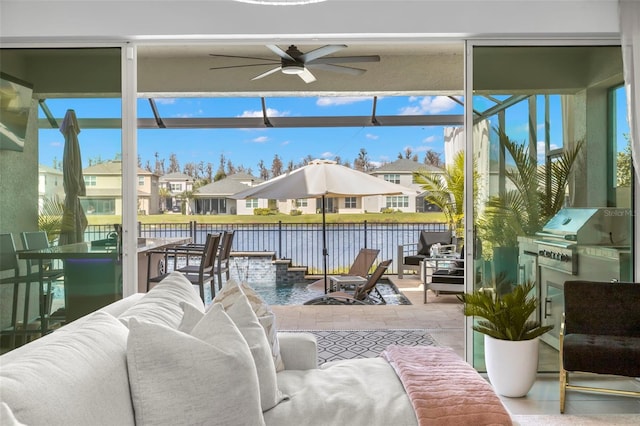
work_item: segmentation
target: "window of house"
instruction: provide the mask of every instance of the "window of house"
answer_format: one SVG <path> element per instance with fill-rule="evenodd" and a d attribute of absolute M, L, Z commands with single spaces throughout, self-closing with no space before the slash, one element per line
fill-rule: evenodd
<path fill-rule="evenodd" d="M 258 199 L 247 199 L 245 202 L 246 209 L 247 208 L 249 209 L 254 208 L 258 208 Z"/>
<path fill-rule="evenodd" d="M 180 183 L 171 183 L 170 186 L 171 191 L 174 192 L 182 192 L 183 188 L 182 184 Z"/>
<path fill-rule="evenodd" d="M 356 197 L 345 197 L 345 208 L 357 208 Z"/>
<path fill-rule="evenodd" d="M 85 186 L 96 186 L 97 184 L 97 177 L 94 175 L 86 175 L 84 176 Z"/>
<path fill-rule="evenodd" d="M 389 208 L 394 208 L 409 207 L 409 197 L 407 196 L 390 196 L 386 197 L 386 207 Z"/>
<path fill-rule="evenodd" d="M 400 175 L 398 174 L 385 174 L 384 173 L 383 178 L 385 181 L 397 184 L 401 183 L 400 182 Z"/>
<path fill-rule="evenodd" d="M 145 182 L 145 180 L 144 176 L 138 176 L 138 186 L 144 186 Z"/>
<path fill-rule="evenodd" d="M 306 199 L 297 199 L 296 202 L 296 207 L 307 207 L 308 205 L 308 200 Z"/>

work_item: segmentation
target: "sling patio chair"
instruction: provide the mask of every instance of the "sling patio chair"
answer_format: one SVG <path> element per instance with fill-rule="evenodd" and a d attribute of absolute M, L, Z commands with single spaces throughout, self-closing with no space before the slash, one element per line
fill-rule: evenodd
<path fill-rule="evenodd" d="M 439 250 L 439 255 L 456 251 L 456 247 L 453 235 L 451 231 L 426 231 L 422 230 L 419 235 L 418 242 L 399 245 L 397 257 L 398 265 L 398 278 L 402 279 L 405 271 L 408 270 L 419 272 L 421 263 L 427 258 L 431 257 L 431 249 L 434 244 L 438 244 Z"/>
<path fill-rule="evenodd" d="M 328 279 L 327 287 L 337 291 L 343 288 L 354 289 L 357 285 L 361 285 L 367 282 L 367 279 L 380 251 L 379 249 L 372 249 L 364 248 L 359 251 L 348 272 L 343 275 L 329 276 Z M 309 284 L 308 288 L 313 290 L 324 291 L 325 287 L 324 278 Z"/>
<path fill-rule="evenodd" d="M 352 304 L 365 305 L 386 304 L 386 302 L 376 287 L 378 282 L 392 262 L 390 258 L 380 263 L 364 285 L 357 286 L 353 294 L 341 291 L 331 292 L 325 295 L 311 299 L 305 302 L 304 305 L 348 305 Z"/>
<path fill-rule="evenodd" d="M 186 249 L 168 248 L 161 253 L 167 253 L 170 257 L 172 250 L 174 256 L 180 255 L 189 256 L 201 256 L 197 265 L 188 265 L 184 267 L 174 269 L 184 274 L 185 276 L 193 285 L 198 287 L 200 296 L 205 304 L 208 305 L 215 295 L 214 270 L 219 243 L 221 238 L 220 234 L 207 234 L 204 250 L 198 250 L 193 253 L 189 253 Z M 152 283 L 158 283 L 168 276 L 168 272 L 151 278 L 150 263 L 148 265 L 148 276 L 147 289 L 149 289 Z M 210 295 L 205 291 L 208 284 L 210 291 Z"/>

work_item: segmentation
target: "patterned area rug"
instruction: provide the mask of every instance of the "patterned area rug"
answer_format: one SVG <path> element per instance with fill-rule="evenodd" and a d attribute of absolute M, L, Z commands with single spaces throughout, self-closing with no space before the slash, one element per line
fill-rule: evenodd
<path fill-rule="evenodd" d="M 303 330 L 315 334 L 318 344 L 318 360 L 319 364 L 329 361 L 348 359 L 376 357 L 390 344 L 407 345 L 411 346 L 422 345 L 437 345 L 435 341 L 425 329 L 394 329 L 392 330 Z"/>

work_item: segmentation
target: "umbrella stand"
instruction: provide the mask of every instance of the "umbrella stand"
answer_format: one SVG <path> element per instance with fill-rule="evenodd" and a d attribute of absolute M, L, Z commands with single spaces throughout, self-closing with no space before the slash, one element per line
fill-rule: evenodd
<path fill-rule="evenodd" d="M 328 254 L 326 236 L 326 221 L 325 210 L 326 212 L 325 205 L 325 196 L 323 193 L 322 198 L 322 204 L 321 202 L 322 210 L 322 222 L 323 244 L 323 266 L 324 288 L 325 294 L 327 294 L 328 290 L 327 276 Z"/>

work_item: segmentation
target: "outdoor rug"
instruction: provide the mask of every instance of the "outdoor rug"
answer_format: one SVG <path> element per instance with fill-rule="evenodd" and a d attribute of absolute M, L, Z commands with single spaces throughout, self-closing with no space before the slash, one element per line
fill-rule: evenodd
<path fill-rule="evenodd" d="M 392 344 L 413 346 L 422 345 L 429 345 L 436 346 L 437 344 L 430 334 L 425 329 L 392 329 L 388 330 L 299 330 L 314 334 L 317 340 L 318 348 L 318 365 L 328 361 L 348 359 L 377 357 L 387 346 Z"/>

